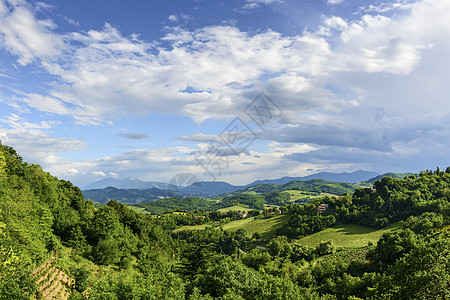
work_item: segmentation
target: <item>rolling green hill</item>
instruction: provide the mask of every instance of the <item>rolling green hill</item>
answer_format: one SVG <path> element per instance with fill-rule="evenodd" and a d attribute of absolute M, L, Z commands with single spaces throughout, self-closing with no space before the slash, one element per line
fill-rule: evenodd
<path fill-rule="evenodd" d="M 358 185 L 341 182 L 335 182 L 322 179 L 313 179 L 304 181 L 300 180 L 295 180 L 281 185 L 277 184 L 260 184 L 253 186 L 237 191 L 231 194 L 239 194 L 251 192 L 261 193 L 276 192 L 280 192 L 290 190 L 295 190 L 307 192 L 320 193 L 329 193 L 335 195 L 341 195 L 344 193 L 352 193 Z"/>
<path fill-rule="evenodd" d="M 384 174 L 376 176 L 364 182 L 367 183 L 372 184 L 377 181 L 380 180 L 385 177 L 389 177 L 398 179 L 402 179 L 411 175 L 414 175 L 414 173 L 397 173 L 389 172 Z"/>

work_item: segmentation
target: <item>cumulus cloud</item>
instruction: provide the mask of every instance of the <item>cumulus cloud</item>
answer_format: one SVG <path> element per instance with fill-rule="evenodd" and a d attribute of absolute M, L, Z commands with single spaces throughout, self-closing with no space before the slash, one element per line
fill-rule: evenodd
<path fill-rule="evenodd" d="M 0 139 L 7 144 L 15 147 L 18 151 L 23 150 L 30 155 L 51 154 L 83 150 L 87 148 L 88 144 L 80 139 L 68 138 L 57 138 L 48 135 L 39 130 L 8 129 L 2 128 L 0 135 Z"/>
<path fill-rule="evenodd" d="M 169 21 L 176 23 L 176 22 L 185 21 L 185 22 L 191 20 L 192 17 L 190 15 L 182 14 L 171 14 L 173 15 L 169 15 L 168 20 L 169 18 Z"/>
<path fill-rule="evenodd" d="M 66 178 L 71 178 L 83 174 L 83 169 L 87 164 L 72 161 L 58 156 L 59 154 L 64 153 L 78 151 L 87 149 L 89 146 L 86 142 L 75 138 L 60 138 L 51 136 L 39 129 L 33 129 L 37 126 L 31 126 L 31 128 L 16 128 L 12 129 L 4 128 L 0 128 L 0 139 L 1 143 L 6 144 L 15 148 L 25 161 L 32 163 L 39 163 L 45 170 L 50 172 L 54 175 Z"/>
<path fill-rule="evenodd" d="M 91 30 L 87 32 L 75 32 L 62 37 L 53 32 L 50 25 L 39 27 L 41 20 L 35 19 L 31 7 L 21 6 L 16 8 L 27 12 L 29 25 L 42 29 L 37 36 L 48 35 L 56 38 L 40 43 L 51 48 L 37 52 L 24 44 L 4 45 L 28 64 L 33 57 L 43 57 L 44 53 L 50 53 L 57 58 L 41 61 L 47 72 L 57 78 L 48 94 L 25 94 L 18 97 L 30 107 L 47 112 L 72 116 L 78 124 L 98 125 L 112 119 L 155 113 L 170 113 L 190 116 L 198 122 L 202 122 L 210 118 L 221 119 L 235 115 L 247 100 L 241 91 L 232 84 L 238 82 L 241 87 L 255 85 L 272 89 L 277 85 L 286 93 L 277 93 L 278 101 L 290 103 L 290 107 L 301 112 L 308 106 L 329 105 L 338 98 L 328 86 L 333 80 L 331 76 L 339 72 L 379 73 L 405 75 L 414 70 L 431 41 L 427 41 L 426 28 L 411 25 L 410 17 L 396 19 L 380 16 L 365 15 L 359 20 L 350 22 L 338 17 L 325 18 L 318 32 L 305 31 L 302 35 L 286 36 L 270 30 L 260 33 L 243 32 L 232 26 L 211 26 L 192 31 L 176 28 L 161 39 L 171 45 L 167 49 L 139 39 L 136 35 L 124 36 L 112 25 L 107 24 L 100 30 Z M 260 79 L 264 74 L 281 74 L 265 82 Z M 424 9 L 417 4 L 412 14 L 416 16 Z M 67 50 L 63 53 L 51 50 L 63 47 Z M 251 3 L 272 3 L 272 1 L 259 1 Z M 425 22 L 423 16 L 415 21 Z M 301 96 L 297 99 L 292 97 L 297 93 Z M 26 51 L 36 52 L 32 55 Z"/>
<path fill-rule="evenodd" d="M 7 6 L 5 2 L 0 1 L 0 43 L 11 53 L 18 56 L 18 62 L 22 65 L 26 65 L 35 60 L 50 58 L 60 54 L 64 46 L 63 38 L 52 31 L 57 26 L 49 19 L 44 20 L 36 18 L 34 14 L 34 8 L 25 1 L 20 0 L 14 2 Z"/>
<path fill-rule="evenodd" d="M 173 22 L 177 22 L 178 21 L 178 17 L 175 15 L 170 15 L 168 18 L 169 20 Z"/>

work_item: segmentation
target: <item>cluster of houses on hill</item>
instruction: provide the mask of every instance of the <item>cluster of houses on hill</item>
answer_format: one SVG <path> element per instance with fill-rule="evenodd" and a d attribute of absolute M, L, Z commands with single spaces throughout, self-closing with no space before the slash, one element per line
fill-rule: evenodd
<path fill-rule="evenodd" d="M 240 219 L 244 219 L 248 217 L 249 215 L 249 214 L 245 212 L 241 212 L 239 213 L 238 213 L 237 217 Z"/>

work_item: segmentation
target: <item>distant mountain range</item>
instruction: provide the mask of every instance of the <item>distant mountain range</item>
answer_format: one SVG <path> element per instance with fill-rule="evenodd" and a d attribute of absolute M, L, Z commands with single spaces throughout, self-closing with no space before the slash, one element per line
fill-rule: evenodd
<path fill-rule="evenodd" d="M 156 188 L 164 190 L 168 188 L 168 184 L 160 182 L 150 182 L 141 180 L 137 178 L 132 177 L 125 179 L 107 178 L 96 181 L 82 188 L 84 190 L 97 189 L 101 189 L 109 187 L 114 187 L 120 189 L 145 189 Z"/>
<path fill-rule="evenodd" d="M 360 170 L 350 173 L 338 173 L 322 172 L 302 177 L 284 177 L 279 179 L 269 180 L 259 180 L 252 183 L 246 186 L 247 187 L 253 186 L 259 184 L 266 184 L 270 183 L 277 184 L 284 184 L 294 180 L 300 180 L 323 179 L 338 182 L 354 183 L 363 182 L 369 180 L 374 177 L 379 175 L 378 173 L 367 171 Z"/>
<path fill-rule="evenodd" d="M 169 197 L 173 197 L 178 198 L 183 196 L 182 194 L 175 192 L 156 188 L 144 189 L 120 189 L 111 186 L 101 189 L 97 189 L 83 190 L 83 192 L 85 199 L 90 199 L 95 202 L 102 203 L 106 203 L 113 199 L 118 201 L 127 203 L 132 204 L 151 201 L 163 198 Z"/>
<path fill-rule="evenodd" d="M 107 203 L 111 198 L 121 202 L 136 203 L 150 201 L 167 197 L 173 197 L 196 196 L 208 197 L 237 192 L 254 186 L 268 184 L 283 185 L 293 181 L 306 181 L 316 179 L 322 179 L 335 182 L 348 183 L 355 183 L 362 182 L 371 184 L 385 176 L 402 178 L 413 173 L 388 173 L 380 175 L 374 172 L 360 170 L 352 173 L 337 173 L 323 172 L 302 177 L 285 177 L 278 179 L 259 180 L 244 186 L 237 186 L 224 182 L 208 182 L 206 181 L 198 182 L 186 187 L 180 187 L 160 182 L 149 182 L 134 178 L 122 179 L 108 178 L 97 181 L 85 187 L 83 191 L 86 199 L 90 199 L 96 202 Z"/>
<path fill-rule="evenodd" d="M 352 173 L 338 173 L 322 172 L 302 177 L 285 177 L 278 179 L 273 179 L 259 180 L 243 186 L 237 186 L 224 182 L 208 182 L 204 181 L 200 182 L 203 189 L 208 194 L 219 194 L 231 192 L 244 188 L 260 184 L 272 183 L 277 184 L 284 184 L 294 180 L 326 179 L 325 180 L 341 182 L 354 183 L 367 181 L 380 174 L 374 172 L 358 170 Z M 82 188 L 83 190 L 98 189 L 102 189 L 108 187 L 114 187 L 120 189 L 148 189 L 153 188 L 173 190 L 177 189 L 180 187 L 171 186 L 167 183 L 159 182 L 153 182 L 145 181 L 132 177 L 126 179 L 106 178 L 92 183 Z"/>

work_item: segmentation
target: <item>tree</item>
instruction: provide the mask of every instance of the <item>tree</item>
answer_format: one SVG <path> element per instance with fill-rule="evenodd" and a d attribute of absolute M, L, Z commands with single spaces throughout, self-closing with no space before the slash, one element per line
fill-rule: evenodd
<path fill-rule="evenodd" d="M 367 257 L 377 266 L 382 270 L 388 267 L 393 265 L 396 261 L 416 248 L 417 241 L 417 237 L 415 233 L 409 229 L 394 232 L 386 233 L 381 237 L 375 249 L 368 253 Z"/>
<path fill-rule="evenodd" d="M 322 256 L 335 253 L 336 251 L 332 241 L 328 241 L 326 242 L 322 242 L 316 247 L 315 252 L 316 252 L 318 256 Z"/>
<path fill-rule="evenodd" d="M 289 244 L 286 236 L 278 236 L 274 238 L 267 244 L 267 249 L 269 253 L 273 256 L 289 257 L 292 253 L 292 246 Z"/>
<path fill-rule="evenodd" d="M 199 276 L 193 283 L 204 295 L 208 294 L 214 297 L 223 297 L 226 299 L 264 299 L 258 296 L 260 293 L 261 283 L 260 278 L 256 272 L 243 265 L 238 261 L 233 261 L 230 259 L 226 259 L 212 266 L 203 272 L 203 276 Z"/>
<path fill-rule="evenodd" d="M 213 252 L 210 245 L 207 245 L 198 243 L 196 244 L 188 245 L 181 255 L 181 262 L 176 271 L 186 277 L 192 280 L 198 275 L 203 273 L 216 259 L 216 256 Z"/>
<path fill-rule="evenodd" d="M 422 240 L 417 247 L 400 259 L 393 268 L 388 273 L 393 275 L 386 289 L 394 292 L 394 299 L 450 299 L 450 237 L 449 233 L 440 233 Z"/>
<path fill-rule="evenodd" d="M 17 254 L 13 249 L 11 241 L 3 231 L 6 225 L 0 221 L 0 299 L 30 299 L 30 297 L 35 291 L 35 286 L 31 279 L 30 271 L 30 267 L 24 258 L 17 255 Z"/>

